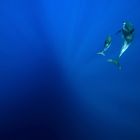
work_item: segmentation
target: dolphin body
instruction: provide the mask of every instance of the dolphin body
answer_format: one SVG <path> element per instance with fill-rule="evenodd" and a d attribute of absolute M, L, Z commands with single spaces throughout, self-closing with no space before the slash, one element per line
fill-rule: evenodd
<path fill-rule="evenodd" d="M 98 52 L 97 54 L 104 56 L 105 56 L 105 52 L 109 49 L 112 42 L 112 40 L 111 36 L 107 36 L 107 37 L 104 43 L 104 47 L 102 51 Z"/>
<path fill-rule="evenodd" d="M 131 44 L 133 40 L 134 27 L 133 27 L 132 23 L 128 22 L 123 22 L 123 25 L 121 30 L 119 30 L 119 33 L 122 33 L 122 37 L 124 41 L 123 40 L 123 45 L 122 46 L 119 54 L 117 59 L 108 59 L 108 62 L 110 62 L 116 65 L 121 70 L 122 67 L 121 66 L 119 62 L 120 60 L 120 58 L 129 47 Z"/>

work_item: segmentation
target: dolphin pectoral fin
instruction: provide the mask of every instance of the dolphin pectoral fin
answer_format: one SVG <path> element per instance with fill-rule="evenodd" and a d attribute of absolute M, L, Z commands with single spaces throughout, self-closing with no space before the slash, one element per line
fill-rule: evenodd
<path fill-rule="evenodd" d="M 119 30 L 115 33 L 116 35 L 121 33 L 123 31 L 121 29 Z"/>
<path fill-rule="evenodd" d="M 98 54 L 104 56 L 105 56 L 105 55 L 104 51 L 101 51 L 96 54 Z"/>
<path fill-rule="evenodd" d="M 108 59 L 107 61 L 117 66 L 120 71 L 122 68 L 119 62 L 119 60 L 115 59 Z"/>

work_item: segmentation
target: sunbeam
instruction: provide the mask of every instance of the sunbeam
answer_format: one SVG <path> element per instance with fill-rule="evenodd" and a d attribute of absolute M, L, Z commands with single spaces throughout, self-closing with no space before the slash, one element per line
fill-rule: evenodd
<path fill-rule="evenodd" d="M 29 0 L 1 0 L 0 3 L 0 115 L 0 140 L 79 140 L 140 140 L 140 134 L 140 73 L 139 42 L 140 30 L 139 26 L 140 18 L 139 0 L 107 0 L 93 0 Z M 124 42 L 132 44 L 122 52 L 122 45 Z M 96 55 L 99 51 L 104 52 L 106 56 Z M 133 28 L 129 27 L 126 21 L 132 22 Z M 114 66 L 119 66 L 120 62 L 123 69 L 119 70 Z M 120 58 L 118 59 L 119 54 L 121 54 Z"/>

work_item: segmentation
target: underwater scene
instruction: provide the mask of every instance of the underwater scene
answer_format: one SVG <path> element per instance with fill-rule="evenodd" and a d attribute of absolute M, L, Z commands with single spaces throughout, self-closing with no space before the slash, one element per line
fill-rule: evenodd
<path fill-rule="evenodd" d="M 140 140 L 140 1 L 136 0 L 44 0 L 1 0 L 0 3 L 0 140 Z"/>

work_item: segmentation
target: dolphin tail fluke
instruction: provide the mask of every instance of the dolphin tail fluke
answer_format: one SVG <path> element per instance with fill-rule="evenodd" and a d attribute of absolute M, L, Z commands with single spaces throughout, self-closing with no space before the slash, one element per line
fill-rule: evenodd
<path fill-rule="evenodd" d="M 101 51 L 96 54 L 98 54 L 104 56 L 105 56 L 105 55 L 104 51 Z"/>
<path fill-rule="evenodd" d="M 122 68 L 119 62 L 119 59 L 108 59 L 107 61 L 111 63 L 112 63 L 117 66 L 120 71 Z"/>

